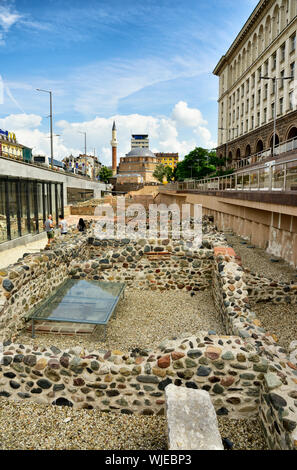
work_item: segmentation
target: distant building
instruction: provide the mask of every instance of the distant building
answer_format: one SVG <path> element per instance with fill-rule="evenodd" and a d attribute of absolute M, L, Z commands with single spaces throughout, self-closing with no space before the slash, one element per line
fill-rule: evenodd
<path fill-rule="evenodd" d="M 13 158 L 19 160 L 23 160 L 23 148 L 24 146 L 18 143 L 16 137 L 16 136 L 13 132 L 5 131 L 4 131 L 0 129 L 0 155 L 9 158 Z"/>
<path fill-rule="evenodd" d="M 158 163 L 162 164 L 165 166 L 170 166 L 173 171 L 175 167 L 176 167 L 179 160 L 179 156 L 178 153 L 155 153 L 155 155 L 157 158 L 158 159 Z"/>
<path fill-rule="evenodd" d="M 72 155 L 68 157 L 63 158 L 62 162 L 63 162 L 66 171 L 85 176 L 87 176 L 92 179 L 97 179 L 102 166 L 97 157 L 92 155 L 88 155 L 80 154 L 77 158 Z"/>
<path fill-rule="evenodd" d="M 135 149 L 136 148 L 149 148 L 149 139 L 147 134 L 138 134 L 136 135 L 132 135 L 131 140 L 131 150 Z"/>

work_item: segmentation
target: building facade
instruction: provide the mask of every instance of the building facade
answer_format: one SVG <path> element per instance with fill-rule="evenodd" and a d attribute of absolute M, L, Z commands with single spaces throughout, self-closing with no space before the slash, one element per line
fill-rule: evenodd
<path fill-rule="evenodd" d="M 102 166 L 97 157 L 93 155 L 88 155 L 80 154 L 77 158 L 71 155 L 62 159 L 63 164 L 66 171 L 76 174 L 89 177 L 91 179 L 98 179 L 99 174 Z"/>
<path fill-rule="evenodd" d="M 125 157 L 121 157 L 119 165 L 118 174 L 120 177 L 124 174 L 135 175 L 142 177 L 143 183 L 155 183 L 158 181 L 152 176 L 155 170 L 158 163 L 157 157 L 147 148 L 142 148 L 138 147 L 131 150 Z"/>
<path fill-rule="evenodd" d="M 260 1 L 225 55 L 221 58 L 214 71 L 219 78 L 218 142 L 217 155 L 221 158 L 225 158 L 230 166 L 234 166 L 235 162 L 268 149 L 272 150 L 273 146 L 297 137 L 297 102 L 296 98 L 297 84 L 296 64 L 297 54 L 296 36 L 297 24 L 297 0 L 261 0 Z M 276 109 L 276 130 L 274 139 L 274 123 Z"/>
<path fill-rule="evenodd" d="M 155 153 L 155 155 L 157 158 L 158 159 L 158 163 L 162 164 L 166 166 L 169 166 L 173 171 L 175 167 L 176 167 L 179 160 L 179 156 L 178 153 Z"/>
<path fill-rule="evenodd" d="M 58 216 L 63 213 L 64 209 L 63 200 L 63 183 L 50 182 L 26 178 L 17 178 L 0 175 L 0 243 L 15 239 L 25 235 L 33 234 L 38 234 L 44 230 L 43 225 L 49 213 L 52 214 L 54 223 L 58 225 Z"/>
<path fill-rule="evenodd" d="M 19 160 L 23 159 L 23 146 L 17 142 L 16 135 L 12 132 L 4 131 L 0 129 L 0 155 L 5 157 L 12 158 Z"/>
<path fill-rule="evenodd" d="M 131 150 L 135 149 L 136 148 L 144 148 L 148 149 L 149 147 L 149 138 L 147 134 L 138 134 L 136 135 L 132 135 L 131 140 Z"/>

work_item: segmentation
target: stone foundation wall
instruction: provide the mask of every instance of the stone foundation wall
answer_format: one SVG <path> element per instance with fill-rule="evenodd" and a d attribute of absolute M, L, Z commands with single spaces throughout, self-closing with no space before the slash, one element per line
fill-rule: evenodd
<path fill-rule="evenodd" d="M 239 416 L 245 417 L 259 414 L 269 446 L 274 449 L 297 449 L 297 367 L 289 361 L 287 354 L 261 326 L 259 321 L 249 307 L 248 287 L 245 282 L 245 273 L 232 249 L 218 244 L 222 237 L 219 233 L 213 243 L 214 249 L 208 246 L 209 239 L 205 240 L 203 248 L 192 253 L 171 242 L 164 246 L 172 248 L 170 260 L 166 259 L 163 265 L 158 262 L 160 272 L 152 273 L 155 281 L 163 271 L 168 279 L 176 271 L 180 276 L 183 271 L 192 279 L 192 270 L 199 270 L 201 266 L 194 268 L 195 261 L 207 265 L 207 275 L 211 263 L 213 271 L 213 295 L 229 336 L 216 336 L 210 331 L 187 337 L 166 339 L 154 350 L 135 349 L 131 351 L 85 351 L 78 347 L 63 351 L 54 347 L 43 349 L 11 342 L 17 321 L 12 315 L 24 316 L 21 306 L 22 292 L 30 282 L 37 284 L 41 280 L 46 284 L 47 275 L 53 273 L 49 280 L 51 285 L 63 278 L 68 269 L 68 275 L 91 278 L 95 276 L 120 276 L 129 282 L 134 272 L 134 281 L 142 270 L 136 266 L 146 263 L 149 271 L 155 261 L 144 261 L 145 255 L 140 255 L 146 245 L 129 241 L 102 241 L 98 243 L 86 238 L 76 238 L 72 246 L 67 239 L 46 255 L 42 254 L 38 263 L 32 263 L 27 271 L 29 278 L 23 277 L 21 264 L 14 268 L 18 274 L 14 280 L 10 278 L 11 269 L 4 278 L 15 285 L 7 292 L 8 282 L 2 282 L 2 288 L 6 293 L 4 311 L 11 307 L 9 325 L 12 333 L 10 338 L 4 342 L 0 368 L 0 396 L 15 400 L 32 400 L 42 403 L 73 406 L 80 408 L 98 408 L 104 412 L 139 413 L 144 415 L 165 414 L 164 388 L 169 384 L 208 391 L 218 415 Z M 156 240 L 149 243 L 149 253 L 159 253 L 154 249 L 163 246 Z M 152 279 L 138 280 L 148 287 Z M 98 257 L 90 262 L 89 255 Z M 60 271 L 55 264 L 59 262 L 61 266 Z M 14 303 L 18 308 L 13 310 Z"/>
<path fill-rule="evenodd" d="M 179 289 L 198 291 L 210 287 L 213 268 L 213 250 L 209 248 L 203 248 L 193 252 L 180 241 L 158 240 L 141 240 L 137 241 L 125 240 L 120 241 L 94 240 L 90 239 L 89 255 L 90 259 L 85 263 L 74 261 L 70 264 L 69 275 L 75 279 L 104 280 L 123 282 L 127 285 L 135 288 L 156 290 Z M 206 246 L 210 247 L 207 241 L 203 241 Z"/>
<path fill-rule="evenodd" d="M 248 296 L 250 303 L 266 302 L 270 302 L 276 304 L 293 304 L 297 303 L 297 284 L 288 284 L 283 282 L 279 282 L 247 272 L 245 272 L 244 277 L 245 282 L 247 286 Z"/>
<path fill-rule="evenodd" d="M 283 348 L 279 347 L 272 336 L 265 332 L 256 316 L 249 308 L 249 299 L 246 285 L 244 281 L 244 270 L 235 261 L 235 254 L 232 249 L 225 248 L 220 250 L 214 249 L 215 257 L 213 291 L 216 305 L 220 312 L 228 333 L 238 335 L 243 339 L 247 349 L 251 346 L 255 347 L 256 354 L 260 359 L 260 364 L 256 363 L 252 366 L 253 371 L 261 369 L 262 373 L 258 376 L 259 386 L 259 394 L 258 409 L 267 441 L 271 449 L 297 449 L 297 366 L 290 362 L 287 352 Z"/>
<path fill-rule="evenodd" d="M 81 235 L 73 239 L 69 234 L 66 241 L 62 240 L 56 240 L 53 244 L 53 249 L 49 251 L 45 250 L 37 254 L 31 254 L 26 256 L 16 264 L 12 265 L 0 272 L 0 339 L 13 338 L 24 326 L 24 319 L 28 312 L 51 294 L 69 275 L 69 266 L 72 260 L 78 258 L 85 259 L 87 243 L 87 235 Z"/>

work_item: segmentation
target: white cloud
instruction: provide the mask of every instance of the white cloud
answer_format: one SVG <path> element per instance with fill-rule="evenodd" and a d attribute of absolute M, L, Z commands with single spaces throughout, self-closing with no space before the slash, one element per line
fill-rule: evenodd
<path fill-rule="evenodd" d="M 5 6 L 0 6 L 0 25 L 5 32 L 7 32 L 10 28 L 12 26 L 16 23 L 18 22 L 18 20 L 22 18 L 22 16 L 15 12 L 11 12 L 10 8 Z"/>
<path fill-rule="evenodd" d="M 207 121 L 203 120 L 202 114 L 199 109 L 189 108 L 187 102 L 181 101 L 175 105 L 172 114 L 172 118 L 178 123 L 186 127 L 192 127 L 194 128 L 201 125 L 207 125 Z"/>
<path fill-rule="evenodd" d="M 8 129 L 15 131 L 26 129 L 30 130 L 40 126 L 42 121 L 42 117 L 34 114 L 12 114 L 4 118 L 0 119 L 0 124 L 1 128 Z"/>
<path fill-rule="evenodd" d="M 131 133 L 145 133 L 149 134 L 151 150 L 155 152 L 161 151 L 166 152 L 178 152 L 181 158 L 197 146 L 212 148 L 216 145 L 212 140 L 211 134 L 201 113 L 198 109 L 188 107 L 187 102 L 179 102 L 174 107 L 171 117 L 157 117 L 137 114 L 125 115 L 115 115 L 108 118 L 98 117 L 88 121 L 80 122 L 70 122 L 63 120 L 55 123 L 55 132 L 61 135 L 54 138 L 54 156 L 60 159 L 71 153 L 77 155 L 84 151 L 84 137 L 80 132 L 87 132 L 87 152 L 91 155 L 95 151 L 101 162 L 107 165 L 111 165 L 111 151 L 110 144 L 113 121 L 115 121 L 118 132 L 118 159 L 128 153 L 131 147 L 130 143 Z M 0 127 L 15 132 L 19 142 L 32 148 L 35 154 L 39 153 L 49 155 L 50 149 L 49 133 L 40 130 L 42 122 L 42 117 L 34 114 L 15 114 L 0 120 Z M 196 120 L 194 127 L 190 118 L 194 116 Z"/>

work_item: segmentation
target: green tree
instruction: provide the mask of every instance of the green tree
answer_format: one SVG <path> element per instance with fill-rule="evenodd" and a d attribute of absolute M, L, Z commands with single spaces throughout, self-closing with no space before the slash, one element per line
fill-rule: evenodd
<path fill-rule="evenodd" d="M 173 172 L 171 168 L 171 167 L 163 165 L 164 164 L 158 164 L 155 169 L 154 174 L 153 172 L 153 177 L 159 181 L 160 183 L 164 183 L 163 182 L 164 177 L 166 177 L 167 181 L 172 181 L 173 177 Z"/>
<path fill-rule="evenodd" d="M 106 183 L 108 183 L 109 178 L 113 177 L 112 176 L 112 170 L 104 166 L 103 166 L 100 171 L 99 176 L 100 176 L 100 180 Z"/>
<path fill-rule="evenodd" d="M 212 150 L 210 151 L 201 147 L 197 147 L 183 158 L 185 159 L 178 163 L 175 172 L 176 179 L 181 180 L 188 178 L 202 178 L 215 172 L 218 166 L 225 164 L 222 160 L 222 163 L 216 156 L 216 152 Z"/>

